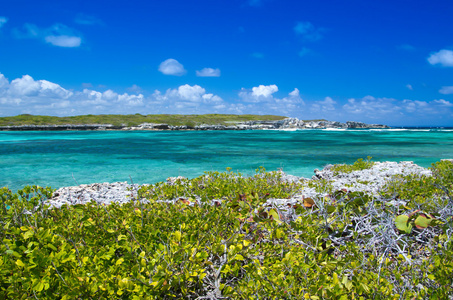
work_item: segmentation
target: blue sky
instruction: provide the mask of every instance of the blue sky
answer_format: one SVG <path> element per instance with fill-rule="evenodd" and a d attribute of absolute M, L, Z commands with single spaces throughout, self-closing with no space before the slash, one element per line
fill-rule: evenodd
<path fill-rule="evenodd" d="M 260 0 L 140 1 L 38 1 L 17 0 L 4 2 L 0 7 L 0 117 L 26 113 L 64 116 L 84 114 L 131 113 L 151 114 L 164 113 L 200 114 L 205 113 L 235 113 L 274 114 L 307 119 L 323 118 L 338 121 L 350 120 L 393 125 L 430 125 L 453 126 L 453 2 L 444 0 L 422 1 L 397 0 L 391 1 L 336 0 L 314 1 Z"/>

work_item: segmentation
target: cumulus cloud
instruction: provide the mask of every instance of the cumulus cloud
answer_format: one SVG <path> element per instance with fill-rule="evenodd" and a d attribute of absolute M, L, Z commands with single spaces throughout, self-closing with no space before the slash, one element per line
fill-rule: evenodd
<path fill-rule="evenodd" d="M 8 80 L 4 75 L 0 73 L 0 92 L 5 90 L 9 85 L 9 81 Z"/>
<path fill-rule="evenodd" d="M 371 121 L 376 120 L 382 123 L 407 124 L 411 122 L 416 124 L 422 122 L 433 125 L 440 122 L 445 122 L 443 118 L 450 119 L 453 117 L 453 103 L 442 99 L 429 101 L 411 100 L 409 99 L 399 100 L 392 98 L 378 98 L 371 96 L 367 96 L 358 99 L 354 98 L 349 99 L 347 104 L 342 107 L 345 113 L 356 119 L 369 120 Z"/>
<path fill-rule="evenodd" d="M 237 103 L 229 109 L 236 113 L 269 114 L 292 115 L 300 114 L 302 108 L 305 104 L 301 97 L 298 89 L 296 88 L 285 97 L 281 98 L 275 97 L 274 94 L 279 91 L 277 85 L 261 85 L 248 89 L 242 88 L 238 95 L 241 102 Z"/>
<path fill-rule="evenodd" d="M 64 99 L 69 98 L 73 93 L 63 88 L 57 84 L 44 80 L 39 80 L 35 81 L 32 77 L 28 75 L 24 75 L 22 78 L 18 78 L 11 81 L 8 92 L 12 97 L 37 98 Z"/>
<path fill-rule="evenodd" d="M 347 104 L 343 105 L 343 109 L 347 112 L 352 114 L 364 116 L 372 119 L 378 116 L 389 116 L 401 110 L 401 107 L 395 104 L 396 100 L 392 98 L 376 98 L 372 96 L 366 96 L 360 99 L 350 98 Z"/>
<path fill-rule="evenodd" d="M 444 67 L 453 67 L 453 51 L 451 50 L 450 50 L 443 49 L 439 51 L 430 55 L 427 60 L 431 65 L 435 65 L 439 64 Z"/>
<path fill-rule="evenodd" d="M 272 94 L 273 94 L 278 91 L 278 87 L 275 85 L 260 85 L 257 87 L 252 87 L 251 91 L 244 88 L 243 87 L 239 93 L 239 97 L 243 100 L 247 102 L 256 102 L 269 101 L 273 100 Z"/>
<path fill-rule="evenodd" d="M 51 44 L 55 46 L 64 47 L 79 47 L 81 44 L 81 39 L 80 37 L 72 36 L 60 35 L 62 36 L 46 36 L 45 39 L 46 42 Z"/>
<path fill-rule="evenodd" d="M 312 23 L 306 21 L 304 22 L 297 22 L 294 28 L 293 28 L 295 33 L 299 36 L 301 36 L 304 40 L 313 42 L 319 40 L 323 38 L 323 34 L 324 29 L 315 27 Z"/>
<path fill-rule="evenodd" d="M 164 93 L 157 90 L 154 93 L 151 98 L 151 105 L 157 113 L 218 113 L 225 112 L 226 104 L 222 98 L 211 93 L 207 93 L 205 89 L 198 85 L 190 85 L 186 84 L 174 89 L 169 89 Z"/>
<path fill-rule="evenodd" d="M 162 73 L 166 75 L 180 76 L 185 75 L 187 71 L 185 70 L 183 65 L 176 60 L 171 58 L 162 62 L 159 66 L 158 70 Z"/>
<path fill-rule="evenodd" d="M 323 118 L 331 120 L 344 121 L 348 120 L 375 123 L 386 123 L 398 125 L 418 124 L 445 125 L 453 120 L 453 102 L 443 99 L 437 99 L 430 101 L 411 100 L 407 99 L 399 100 L 392 98 L 378 98 L 371 96 L 366 96 L 362 98 L 350 98 L 344 106 L 329 96 L 320 101 L 303 100 L 300 91 L 296 88 L 281 98 L 276 94 L 280 92 L 277 85 L 260 85 L 248 89 L 242 88 L 239 92 L 237 98 L 226 101 L 219 96 L 209 92 L 200 85 L 192 85 L 186 84 L 163 91 L 156 90 L 152 95 L 145 96 L 139 92 L 139 88 L 129 89 L 130 93 L 121 93 L 108 88 L 102 92 L 88 85 L 82 90 L 69 90 L 55 83 L 45 80 L 36 80 L 28 74 L 10 81 L 0 72 L 0 115 L 5 116 L 27 113 L 34 114 L 58 115 L 97 114 L 118 113 L 122 114 L 135 113 L 178 113 L 191 114 L 214 113 L 235 113 L 272 114 L 299 117 L 305 119 Z"/>
<path fill-rule="evenodd" d="M 218 96 L 208 93 L 207 94 L 205 89 L 198 85 L 191 86 L 187 84 L 179 86 L 177 89 L 168 89 L 164 95 L 161 95 L 160 92 L 156 94 L 158 100 L 169 101 L 183 102 L 204 103 L 215 103 L 224 101 Z"/>
<path fill-rule="evenodd" d="M 4 26 L 3 25 L 7 23 L 8 19 L 6 17 L 0 16 L 0 28 Z"/>
<path fill-rule="evenodd" d="M 331 97 L 325 97 L 325 99 L 321 101 L 315 101 L 311 106 L 311 111 L 316 112 L 327 112 L 336 110 L 335 105 L 338 102 L 334 101 Z"/>
<path fill-rule="evenodd" d="M 278 91 L 278 87 L 275 85 L 270 85 L 266 86 L 262 85 L 257 86 L 259 87 L 253 87 L 252 90 L 252 96 L 259 98 L 260 97 L 266 97 L 266 98 L 270 96 L 274 93 Z"/>
<path fill-rule="evenodd" d="M 449 101 L 447 101 L 443 99 L 438 99 L 440 100 L 433 100 L 433 104 L 434 103 L 441 106 L 449 107 L 453 107 L 453 103 Z"/>
<path fill-rule="evenodd" d="M 439 93 L 444 94 L 453 94 L 453 86 L 443 86 L 439 91 Z"/>
<path fill-rule="evenodd" d="M 55 24 L 51 27 L 42 29 L 37 26 L 33 24 L 26 23 L 23 26 L 22 30 L 14 29 L 14 36 L 17 38 L 24 38 L 39 39 L 54 46 L 61 47 L 70 48 L 79 47 L 82 43 L 82 39 L 78 33 L 74 30 L 62 24 Z"/>
<path fill-rule="evenodd" d="M 2 105 L 1 115 L 15 115 L 23 113 L 60 115 L 98 113 L 131 113 L 136 112 L 137 107 L 144 107 L 145 103 L 145 97 L 141 94 L 130 94 L 126 93 L 120 94 L 110 90 L 103 92 L 90 89 L 84 89 L 81 91 L 71 91 L 66 89 L 55 83 L 45 80 L 36 80 L 27 74 L 10 82 L 4 75 L 0 73 L 0 102 Z"/>
<path fill-rule="evenodd" d="M 412 90 L 413 90 L 413 86 L 411 84 L 407 84 L 406 87 L 407 89 Z"/>
<path fill-rule="evenodd" d="M 216 68 L 217 69 L 209 68 L 204 68 L 201 70 L 197 70 L 196 72 L 196 76 L 201 77 L 220 77 L 221 74 L 220 69 Z"/>

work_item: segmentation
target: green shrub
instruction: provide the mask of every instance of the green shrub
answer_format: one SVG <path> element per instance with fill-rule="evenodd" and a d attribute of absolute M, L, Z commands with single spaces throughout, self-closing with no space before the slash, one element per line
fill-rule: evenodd
<path fill-rule="evenodd" d="M 362 192 L 333 191 L 328 196 L 312 199 L 309 206 L 301 199 L 298 204 L 282 207 L 270 206 L 266 201 L 271 198 L 298 197 L 301 188 L 310 184 L 306 182 L 291 183 L 284 181 L 281 173 L 260 169 L 255 176 L 246 178 L 232 172 L 211 172 L 192 180 L 184 179 L 142 187 L 139 194 L 150 202 L 133 200 L 125 204 L 98 205 L 94 202 L 84 205 L 64 206 L 59 209 L 48 209 L 42 202 L 53 194 L 51 188 L 29 187 L 14 194 L 6 188 L 0 190 L 3 213 L 0 217 L 0 299 L 181 299 L 331 299 L 446 299 L 452 296 L 453 246 L 451 235 L 453 221 L 436 216 L 439 222 L 421 230 L 399 233 L 393 220 L 408 209 L 395 206 Z M 433 167 L 436 189 L 451 191 L 449 165 L 442 162 Z M 295 210 L 295 218 L 288 218 L 287 210 Z M 395 191 L 403 191 L 402 187 L 394 186 Z"/>
<path fill-rule="evenodd" d="M 375 164 L 371 161 L 371 157 L 369 156 L 368 155 L 367 160 L 362 160 L 364 159 L 360 158 L 355 162 L 351 165 L 343 164 L 338 164 L 334 165 L 331 169 L 334 173 L 334 175 L 338 175 L 340 173 L 350 173 L 354 171 L 358 171 L 362 170 L 369 169 Z"/>

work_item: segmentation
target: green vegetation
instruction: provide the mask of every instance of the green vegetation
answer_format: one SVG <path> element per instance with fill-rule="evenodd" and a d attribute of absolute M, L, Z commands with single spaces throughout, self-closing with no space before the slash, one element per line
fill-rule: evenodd
<path fill-rule="evenodd" d="M 332 171 L 334 172 L 334 175 L 338 175 L 340 173 L 350 173 L 354 171 L 358 171 L 366 169 L 370 169 L 374 164 L 371 160 L 372 157 L 368 156 L 366 161 L 365 159 L 365 161 L 361 158 L 360 158 L 355 162 L 351 165 L 343 164 L 337 164 L 332 167 Z"/>
<path fill-rule="evenodd" d="M 216 114 L 194 115 L 179 115 L 175 114 L 145 115 L 138 114 L 130 115 L 83 115 L 66 117 L 44 116 L 24 114 L 16 116 L 0 118 L 0 126 L 35 125 L 64 125 L 69 124 L 73 125 L 94 124 L 111 124 L 115 126 L 136 126 L 143 123 L 163 123 L 174 126 L 182 125 L 193 126 L 202 124 L 215 125 L 232 125 L 239 122 L 258 120 L 281 120 L 286 117 L 271 115 L 238 115 Z"/>
<path fill-rule="evenodd" d="M 333 191 L 329 181 L 286 182 L 280 172 L 267 172 L 260 168 L 255 176 L 246 178 L 229 170 L 223 173 L 211 172 L 192 180 L 182 179 L 141 187 L 138 198 L 147 198 L 147 202 L 132 199 L 128 204 L 103 206 L 92 202 L 86 205 L 64 206 L 60 209 L 47 209 L 42 203 L 52 195 L 51 188 L 28 187 L 14 194 L 6 188 L 0 189 L 1 209 L 0 224 L 0 298 L 35 299 L 294 299 L 447 299 L 453 295 L 453 239 L 452 162 L 439 162 L 431 168 L 434 176 L 427 182 L 422 182 L 428 178 L 396 177 L 385 187 L 380 197 L 361 192 Z M 308 185 L 331 193 L 325 197 L 305 198 L 300 196 L 299 191 Z M 267 199 L 298 198 L 294 204 L 279 206 L 268 204 Z M 410 200 L 408 205 L 392 204 L 403 199 Z M 418 190 L 425 190 L 422 197 Z"/>

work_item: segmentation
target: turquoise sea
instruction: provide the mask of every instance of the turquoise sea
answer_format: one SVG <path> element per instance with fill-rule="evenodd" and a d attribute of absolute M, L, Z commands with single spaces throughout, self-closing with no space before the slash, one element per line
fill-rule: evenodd
<path fill-rule="evenodd" d="M 374 161 L 412 161 L 426 168 L 442 158 L 453 158 L 453 130 L 427 129 L 391 129 L 389 130 L 309 130 L 287 131 L 136 131 L 72 131 L 0 132 L 0 186 L 7 186 L 14 191 L 26 185 L 35 185 L 58 187 L 101 182 L 127 181 L 137 183 L 153 183 L 164 180 L 171 176 L 183 176 L 191 178 L 202 175 L 204 171 L 224 171 L 228 167 L 247 175 L 253 175 L 259 166 L 263 166 L 268 170 L 276 170 L 280 168 L 287 173 L 299 176 L 311 177 L 315 168 L 320 168 L 329 163 L 351 163 L 360 158 L 372 156 Z"/>

